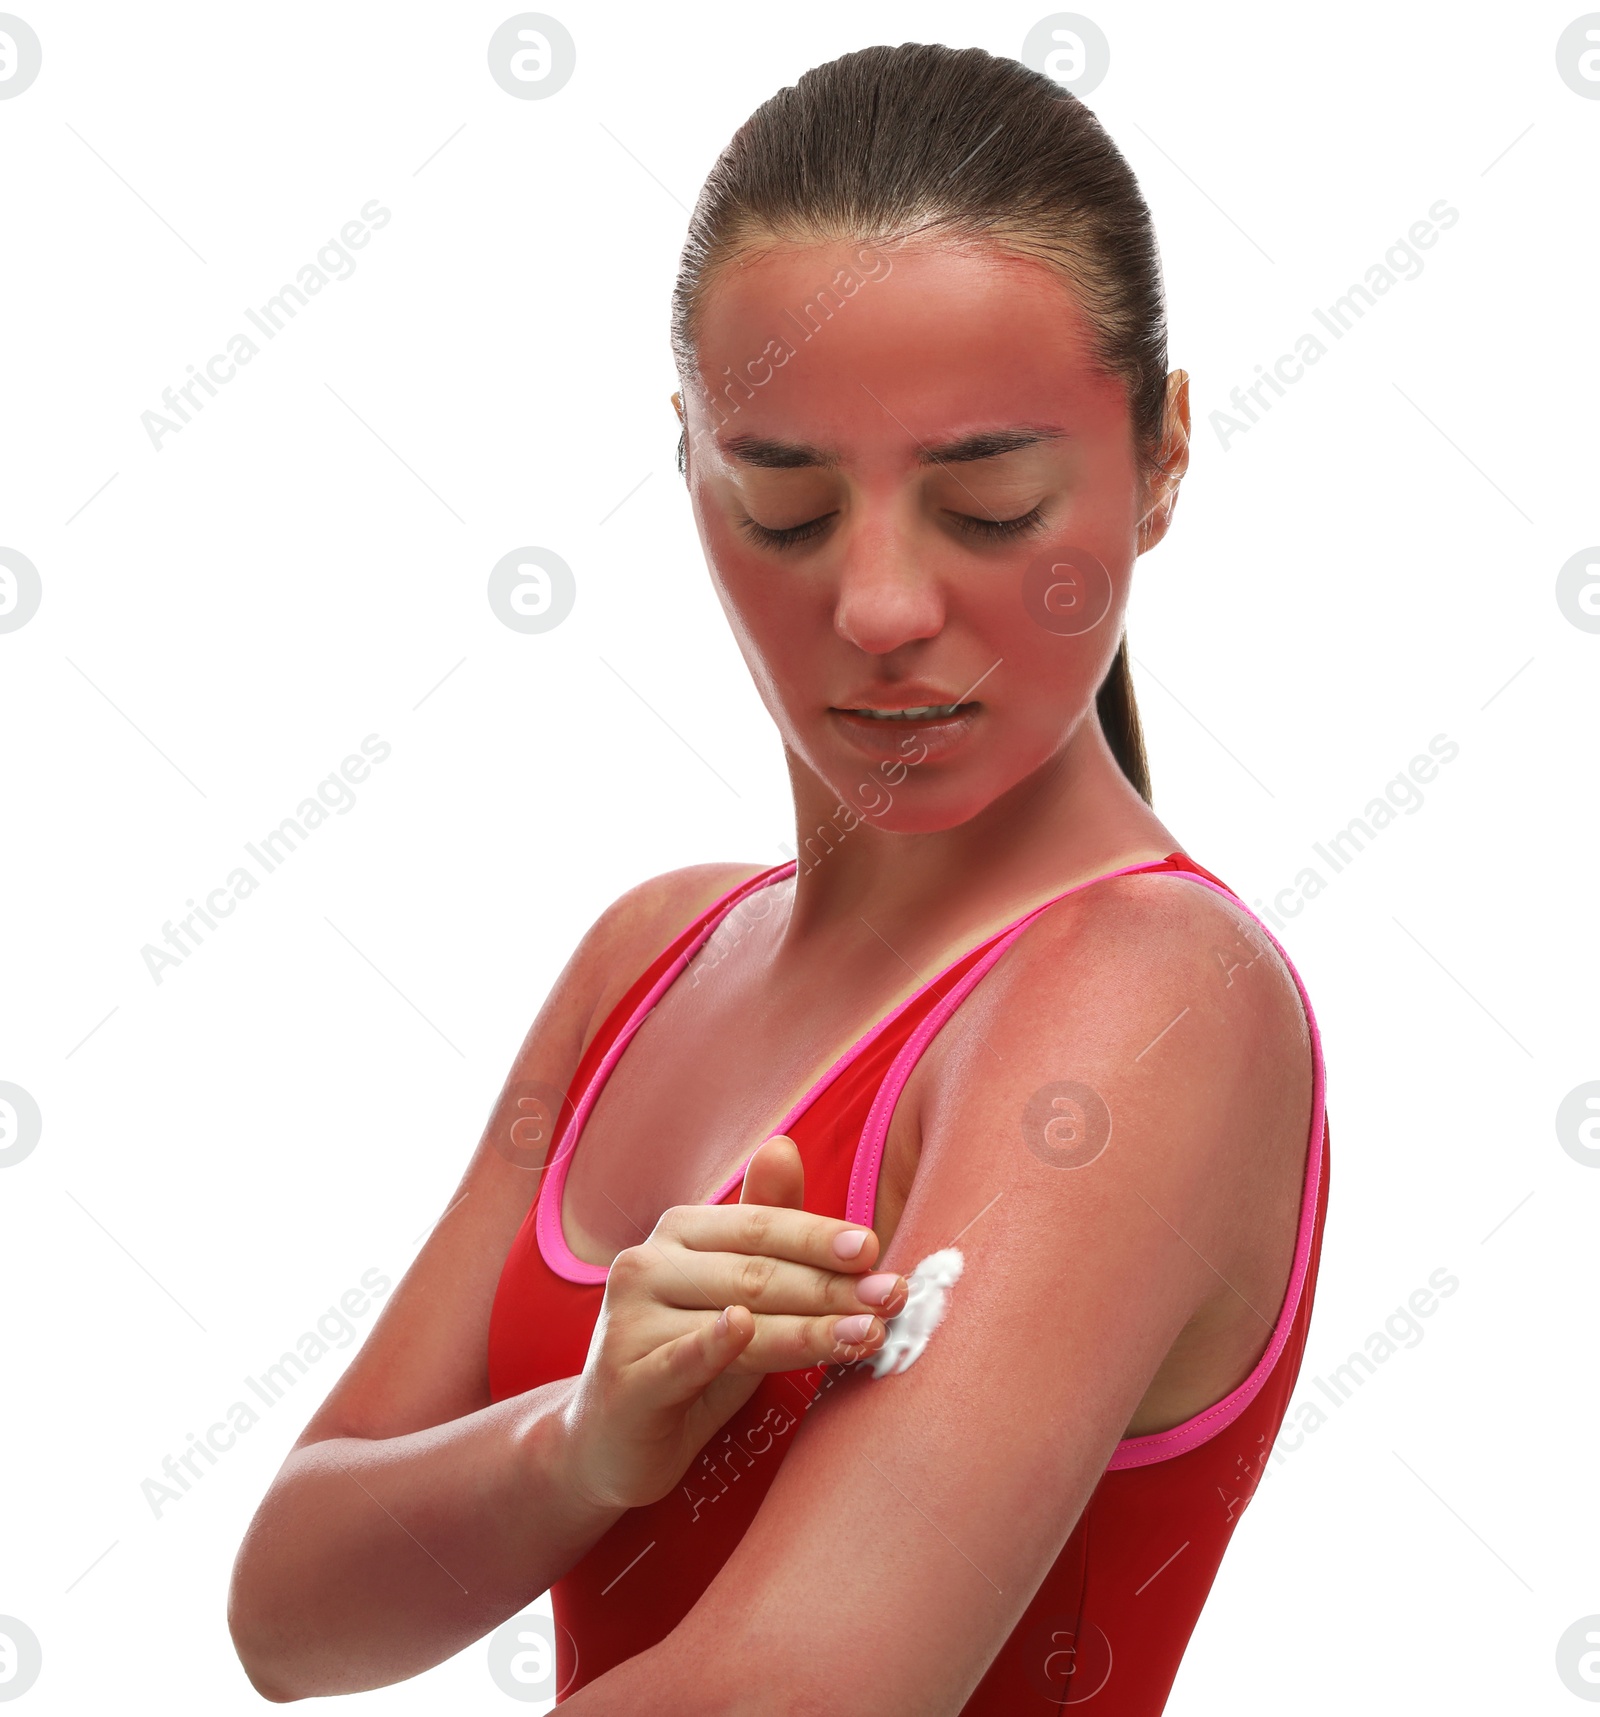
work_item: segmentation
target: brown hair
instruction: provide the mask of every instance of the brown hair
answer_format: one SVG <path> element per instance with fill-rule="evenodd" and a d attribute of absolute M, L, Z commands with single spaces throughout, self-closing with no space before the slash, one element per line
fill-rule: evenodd
<path fill-rule="evenodd" d="M 1057 267 L 1077 294 L 1093 332 L 1093 358 L 1103 371 L 1126 382 L 1141 490 L 1159 470 L 1167 371 L 1165 298 L 1152 219 L 1131 169 L 1089 108 L 1043 73 L 979 49 L 907 43 L 861 49 L 812 69 L 762 104 L 737 131 L 709 173 L 691 219 L 672 299 L 671 341 L 681 379 L 693 374 L 697 318 L 717 269 L 777 244 L 840 240 L 882 245 L 925 231 L 952 238 L 984 241 Z M 1148 804 L 1153 796 L 1124 635 L 1095 700 L 1101 726 L 1120 767 Z M 678 469 L 687 470 L 685 434 L 679 440 Z"/>

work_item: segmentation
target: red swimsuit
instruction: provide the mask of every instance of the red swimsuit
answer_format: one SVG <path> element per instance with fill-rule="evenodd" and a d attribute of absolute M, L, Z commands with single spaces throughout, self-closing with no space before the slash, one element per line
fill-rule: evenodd
<path fill-rule="evenodd" d="M 964 1717 L 1019 1717 L 1093 1699 L 1098 1717 L 1154 1717 L 1162 1708 L 1236 1522 L 1255 1491 L 1297 1378 L 1312 1306 L 1327 1198 L 1328 1148 L 1321 1041 L 1305 989 L 1290 964 L 1309 1024 L 1314 1066 L 1312 1108 L 1297 1245 L 1287 1290 L 1268 1345 L 1247 1379 L 1221 1401 L 1171 1430 L 1122 1440 L 1064 1547 L 965 1706 Z M 751 1522 L 828 1367 L 766 1376 L 747 1404 L 711 1439 L 675 1490 L 653 1505 L 626 1512 L 550 1590 L 556 1623 L 558 1699 L 665 1638 L 687 1615 Z M 675 939 L 622 997 L 583 1056 L 568 1092 L 573 1110 L 504 1266 L 491 1315 L 488 1362 L 494 1402 L 582 1371 L 603 1294 L 607 1269 L 575 1258 L 560 1231 L 562 1193 L 573 1150 L 605 1079 L 650 1010 L 729 909 L 746 895 L 792 874 L 791 862 L 734 888 Z M 871 1227 L 882 1148 L 895 1103 L 918 1057 L 967 994 L 1050 901 L 962 957 L 875 1026 L 823 1076 L 776 1130 L 794 1138 L 805 1164 L 805 1209 Z M 1173 873 L 1236 899 L 1224 884 L 1180 852 L 1112 873 Z M 709 1203 L 738 1201 L 742 1167 Z"/>

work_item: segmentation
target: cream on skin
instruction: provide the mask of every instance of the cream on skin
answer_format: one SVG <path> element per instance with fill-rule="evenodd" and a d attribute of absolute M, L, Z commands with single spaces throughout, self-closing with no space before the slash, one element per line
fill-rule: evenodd
<path fill-rule="evenodd" d="M 900 1312 L 886 1321 L 886 1340 L 876 1353 L 856 1363 L 870 1368 L 875 1378 L 906 1371 L 920 1358 L 947 1311 L 951 1288 L 965 1269 L 962 1251 L 950 1247 L 935 1252 L 922 1259 L 907 1277 L 908 1299 Z"/>

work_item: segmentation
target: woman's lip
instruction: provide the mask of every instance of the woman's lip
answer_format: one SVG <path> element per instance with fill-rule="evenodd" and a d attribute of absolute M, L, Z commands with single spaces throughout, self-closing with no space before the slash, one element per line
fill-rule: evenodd
<path fill-rule="evenodd" d="M 878 726 L 922 727 L 965 719 L 978 710 L 978 703 L 946 699 L 905 706 L 833 706 L 833 713 Z M 949 714 L 903 715 L 897 713 L 902 709 L 948 709 Z"/>
<path fill-rule="evenodd" d="M 966 745 L 982 706 L 976 701 L 960 704 L 953 715 L 922 718 L 878 719 L 849 708 L 834 707 L 829 712 L 846 741 L 858 752 L 881 762 L 912 763 L 943 759 Z M 921 757 L 909 758 L 902 747 L 911 742 L 921 749 Z"/>

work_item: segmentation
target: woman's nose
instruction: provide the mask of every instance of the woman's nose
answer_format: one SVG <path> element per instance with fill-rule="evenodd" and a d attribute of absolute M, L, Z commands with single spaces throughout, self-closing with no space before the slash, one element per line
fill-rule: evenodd
<path fill-rule="evenodd" d="M 846 550 L 840 568 L 834 623 L 837 635 L 871 655 L 885 655 L 906 644 L 938 635 L 945 623 L 945 601 L 938 581 L 926 565 L 926 559 L 894 531 L 860 532 Z"/>

